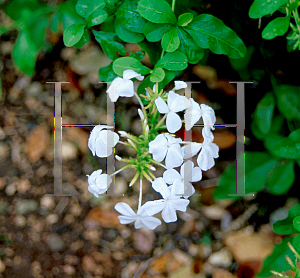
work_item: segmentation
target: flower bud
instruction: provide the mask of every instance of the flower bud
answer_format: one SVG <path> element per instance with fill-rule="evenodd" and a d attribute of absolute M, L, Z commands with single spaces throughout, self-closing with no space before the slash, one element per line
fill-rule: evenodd
<path fill-rule="evenodd" d="M 127 133 L 123 131 L 118 131 L 119 134 L 123 137 L 127 137 Z"/>
<path fill-rule="evenodd" d="M 142 121 L 143 120 L 145 119 L 143 114 L 141 110 L 139 109 L 138 108 L 138 113 Z"/>
<path fill-rule="evenodd" d="M 115 158 L 119 161 L 123 160 L 122 159 L 120 156 L 116 155 L 115 154 Z"/>

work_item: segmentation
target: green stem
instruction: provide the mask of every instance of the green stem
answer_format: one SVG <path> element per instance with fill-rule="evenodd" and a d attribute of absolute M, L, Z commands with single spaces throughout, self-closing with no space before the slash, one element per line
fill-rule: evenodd
<path fill-rule="evenodd" d="M 140 209 L 142 200 L 142 177 L 140 177 L 140 187 L 139 198 L 139 202 L 138 209 Z"/>
<path fill-rule="evenodd" d="M 165 52 L 163 48 L 160 59 L 162 59 L 164 55 L 164 51 Z"/>

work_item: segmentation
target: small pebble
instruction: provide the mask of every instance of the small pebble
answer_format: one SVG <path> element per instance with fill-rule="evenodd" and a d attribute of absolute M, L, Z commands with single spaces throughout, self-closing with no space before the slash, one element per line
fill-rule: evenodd
<path fill-rule="evenodd" d="M 74 267 L 73 267 L 69 265 L 65 265 L 63 268 L 63 269 L 65 273 L 65 274 L 70 275 L 71 275 L 75 274 L 75 270 Z"/>
<path fill-rule="evenodd" d="M 15 193 L 17 189 L 16 187 L 16 183 L 14 182 L 10 184 L 6 186 L 6 187 L 5 191 L 8 196 L 13 196 Z"/>
<path fill-rule="evenodd" d="M 15 221 L 15 225 L 19 227 L 21 227 L 25 226 L 27 221 L 25 217 L 22 215 L 17 215 L 14 220 Z"/>
<path fill-rule="evenodd" d="M 77 156 L 77 149 L 75 145 L 69 142 L 63 142 L 62 145 L 62 156 L 63 160 L 71 160 L 76 158 Z"/>
<path fill-rule="evenodd" d="M 33 200 L 19 200 L 16 206 L 17 213 L 24 215 L 35 211 L 38 207 L 38 205 L 37 201 Z"/>
<path fill-rule="evenodd" d="M 21 180 L 17 183 L 17 189 L 19 193 L 23 193 L 27 192 L 30 188 L 31 186 L 29 180 L 25 179 Z"/>
<path fill-rule="evenodd" d="M 56 214 L 49 214 L 46 218 L 46 222 L 51 225 L 57 222 L 58 220 L 58 215 Z"/>
<path fill-rule="evenodd" d="M 5 271 L 6 267 L 3 261 L 0 259 L 0 273 L 3 273 Z"/>
<path fill-rule="evenodd" d="M 226 268 L 231 266 L 232 262 L 232 256 L 230 252 L 225 248 L 224 248 L 219 251 L 211 254 L 208 259 L 208 262 L 214 266 Z"/>
<path fill-rule="evenodd" d="M 46 241 L 49 248 L 52 252 L 59 252 L 64 250 L 65 249 L 65 245 L 63 241 L 59 235 L 54 233 L 48 236 Z"/>
<path fill-rule="evenodd" d="M 40 202 L 40 206 L 44 208 L 49 209 L 49 210 L 54 208 L 55 207 L 55 203 L 53 197 L 49 196 L 43 196 L 42 198 L 41 196 Z"/>

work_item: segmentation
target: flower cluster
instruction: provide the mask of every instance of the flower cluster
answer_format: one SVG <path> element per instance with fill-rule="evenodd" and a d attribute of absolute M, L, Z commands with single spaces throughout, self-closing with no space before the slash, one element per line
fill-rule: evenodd
<path fill-rule="evenodd" d="M 111 175 L 102 174 L 102 170 L 95 171 L 88 178 L 89 185 L 88 190 L 97 197 L 106 192 L 112 181 L 112 176 L 128 168 L 133 168 L 137 172 L 128 186 L 132 186 L 140 178 L 140 190 L 138 210 L 134 212 L 128 204 L 122 202 L 115 204 L 115 209 L 121 214 L 118 218 L 121 224 L 128 224 L 134 222 L 135 229 L 144 228 L 155 229 L 161 222 L 155 215 L 161 212 L 162 219 L 167 223 L 178 221 L 176 211 L 185 212 L 189 203 L 188 198 L 196 192 L 192 183 L 202 180 L 202 172 L 207 170 L 214 166 L 219 150 L 218 146 L 213 143 L 214 137 L 212 132 L 216 119 L 214 109 L 204 104 L 199 105 L 192 98 L 188 98 L 174 92 L 187 87 L 187 83 L 180 81 L 175 81 L 175 87 L 170 92 L 158 91 L 158 83 L 155 84 L 153 90 L 146 88 L 146 95 L 138 95 L 134 90 L 132 77 L 142 81 L 144 77 L 132 70 L 125 70 L 122 77 L 118 77 L 114 80 L 107 91 L 112 102 L 116 101 L 120 96 L 127 97 L 136 96 L 141 106 L 138 110 L 143 129 L 142 135 L 138 137 L 119 130 L 120 138 L 126 138 L 127 142 L 120 141 L 119 135 L 108 129 L 113 127 L 102 125 L 96 126 L 91 132 L 88 145 L 93 155 L 100 157 L 106 157 L 112 154 L 112 150 L 118 142 L 134 149 L 137 153 L 136 158 L 122 158 L 116 155 L 116 159 L 128 164 Z M 191 142 L 184 142 L 173 134 L 181 128 L 183 122 L 186 130 L 190 130 L 200 119 L 202 117 L 204 125 L 202 133 L 204 139 L 203 143 Z M 151 182 L 152 188 L 161 195 L 162 199 L 147 202 L 142 205 L 142 182 L 143 178 Z M 158 165 L 166 169 L 162 177 L 156 177 L 152 172 L 156 170 L 154 165 Z M 196 167 L 191 160 L 184 161 L 198 154 Z M 180 117 L 177 113 L 184 111 L 184 121 Z M 144 106 L 139 97 L 143 97 L 148 105 Z M 167 129 L 168 133 L 159 133 L 159 129 Z M 175 167 L 180 167 L 180 172 L 176 171 Z M 161 113 L 163 117 L 159 120 Z"/>

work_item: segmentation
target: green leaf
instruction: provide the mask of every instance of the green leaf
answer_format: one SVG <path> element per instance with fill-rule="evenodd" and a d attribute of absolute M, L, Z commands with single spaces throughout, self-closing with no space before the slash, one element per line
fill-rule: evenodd
<path fill-rule="evenodd" d="M 165 75 L 165 73 L 163 69 L 161 68 L 155 68 L 151 74 L 150 77 L 150 81 L 155 83 L 156 82 L 160 82 L 164 79 Z"/>
<path fill-rule="evenodd" d="M 269 133 L 271 126 L 273 116 L 275 107 L 275 99 L 272 93 L 270 92 L 266 93 L 264 97 L 258 103 L 254 112 L 254 119 L 256 123 L 256 125 L 261 133 L 265 134 Z"/>
<path fill-rule="evenodd" d="M 78 0 L 77 4 L 76 4 L 75 8 L 78 14 L 86 19 L 88 18 L 90 14 L 97 10 L 102 9 L 105 7 L 105 1 L 103 0 Z"/>
<path fill-rule="evenodd" d="M 161 45 L 162 43 L 162 48 L 167 52 L 174 52 L 179 47 L 180 41 L 179 37 L 177 33 L 176 27 L 173 27 L 172 29 L 163 35 Z"/>
<path fill-rule="evenodd" d="M 150 69 L 146 67 L 140 62 L 137 59 L 129 57 L 123 57 L 116 59 L 113 63 L 113 68 L 114 72 L 120 76 L 123 76 L 123 71 L 126 70 L 131 69 L 138 73 L 142 75 L 145 75 L 150 73 Z"/>
<path fill-rule="evenodd" d="M 300 157 L 300 129 L 298 129 L 294 131 L 287 137 L 277 134 L 271 134 L 267 137 L 265 138 L 264 143 L 265 146 L 268 151 L 274 155 L 279 157 L 293 159 L 299 159 Z"/>
<path fill-rule="evenodd" d="M 278 195 L 285 194 L 290 188 L 293 184 L 295 179 L 294 165 L 294 161 L 292 160 L 288 160 L 290 161 L 282 161 L 272 168 L 269 174 L 266 184 L 266 186 L 271 194 Z"/>
<path fill-rule="evenodd" d="M 262 16 L 270 14 L 276 11 L 281 6 L 287 3 L 289 1 L 287 0 L 275 0 L 277 1 L 269 0 L 255 0 L 251 6 L 249 10 L 249 17 L 255 19 L 262 17 Z"/>
<path fill-rule="evenodd" d="M 173 26 L 174 25 L 168 24 L 158 24 L 150 22 L 149 23 L 148 21 L 143 30 L 144 34 L 145 34 L 148 41 L 153 42 L 160 41 L 165 33 L 171 30 Z"/>
<path fill-rule="evenodd" d="M 116 33 L 115 30 L 115 25 L 114 20 L 115 22 L 115 16 L 109 16 L 101 26 L 101 31 L 109 33 Z"/>
<path fill-rule="evenodd" d="M 174 71 L 179 70 L 184 70 L 188 66 L 186 57 L 183 53 L 179 51 L 175 51 L 175 52 L 168 53 L 161 59 L 158 62 L 155 66 L 155 67 L 159 67 L 164 68 L 168 70 Z"/>
<path fill-rule="evenodd" d="M 139 0 L 125 0 L 121 6 L 118 9 L 116 13 L 116 17 L 120 22 L 123 26 L 123 27 L 132 32 L 143 33 L 143 29 L 147 22 L 139 13 L 138 10 L 138 4 Z"/>
<path fill-rule="evenodd" d="M 275 37 L 284 35 L 287 31 L 289 27 L 290 17 L 279 17 L 268 23 L 268 24 L 264 29 L 262 33 L 262 37 L 265 39 L 269 40 L 275 38 Z"/>
<path fill-rule="evenodd" d="M 245 152 L 245 158 L 244 155 L 238 157 L 238 162 L 245 159 L 245 190 L 246 194 L 261 191 L 264 187 L 267 179 L 268 173 L 278 162 L 278 161 L 272 158 L 265 152 Z M 219 183 L 214 192 L 214 197 L 217 199 L 236 199 L 240 197 L 228 196 L 228 194 L 234 194 L 236 191 L 236 161 L 230 167 L 225 170 L 220 179 Z M 244 177 L 240 177 L 241 180 Z"/>
<path fill-rule="evenodd" d="M 157 63 L 160 58 L 160 54 L 162 50 L 160 44 L 161 43 L 150 43 L 146 40 L 143 41 L 138 43 L 138 44 L 144 52 L 145 51 L 149 56 L 150 62 L 154 65 Z"/>
<path fill-rule="evenodd" d="M 177 26 L 187 26 L 193 19 L 193 14 L 191 13 L 186 13 L 182 14 L 179 16 Z"/>
<path fill-rule="evenodd" d="M 85 45 L 85 42 L 86 44 L 89 40 L 90 42 L 90 33 L 86 30 L 85 30 L 83 35 L 79 41 L 79 42 L 74 45 L 74 47 L 78 49 Z"/>
<path fill-rule="evenodd" d="M 260 277 L 268 277 L 272 276 L 271 270 L 279 272 L 285 271 L 291 269 L 291 267 L 286 260 L 286 256 L 289 256 L 294 262 L 294 258 L 295 258 L 293 253 L 289 248 L 287 244 L 289 242 L 291 243 L 293 239 L 290 237 L 286 237 L 278 244 L 274 247 L 272 254 L 267 257 L 264 261 L 262 270 L 255 276 Z"/>
<path fill-rule="evenodd" d="M 135 43 L 143 41 L 145 37 L 144 36 L 143 34 L 138 33 L 129 31 L 122 25 L 118 19 L 116 19 L 115 22 L 115 29 L 117 34 L 119 38 L 126 42 Z"/>
<path fill-rule="evenodd" d="M 118 75 L 114 73 L 113 68 L 113 62 L 112 62 L 107 66 L 103 67 L 99 69 L 99 79 L 103 82 L 112 82 Z"/>
<path fill-rule="evenodd" d="M 292 244 L 294 248 L 295 248 L 298 253 L 300 253 L 300 234 L 299 234 L 295 236 L 293 240 L 293 244 Z"/>
<path fill-rule="evenodd" d="M 296 216 L 298 217 L 295 217 L 293 221 L 293 225 L 296 230 L 298 230 L 299 233 L 300 231 L 300 216 Z"/>
<path fill-rule="evenodd" d="M 204 55 L 204 51 L 203 49 L 198 47 L 195 43 L 191 36 L 183 29 L 179 27 L 177 30 L 179 36 L 180 42 L 179 50 L 185 54 L 188 59 L 188 62 L 192 64 L 196 64 L 197 63 L 202 59 Z"/>
<path fill-rule="evenodd" d="M 247 69 L 249 64 L 251 60 L 251 58 L 254 52 L 255 48 L 254 46 L 250 45 L 251 46 L 247 47 L 247 51 L 244 57 L 242 58 L 237 59 L 233 59 L 229 58 L 230 63 L 233 69 L 237 71 L 242 71 Z"/>
<path fill-rule="evenodd" d="M 18 66 L 21 71 L 28 75 L 33 75 L 35 72 L 35 66 L 36 60 L 38 53 L 38 49 L 35 44 L 30 38 L 29 32 L 30 31 L 25 28 L 24 28 L 19 35 L 12 51 L 12 57 L 14 61 L 14 63 Z"/>
<path fill-rule="evenodd" d="M 296 9 L 297 9 L 299 5 L 299 1 L 297 0 L 291 0 L 293 1 L 288 1 L 287 5 L 290 12 L 291 12 Z"/>
<path fill-rule="evenodd" d="M 58 7 L 59 19 L 60 22 L 62 23 L 64 31 L 68 26 L 69 26 L 72 24 L 76 24 L 80 23 L 85 24 L 85 20 L 80 16 L 78 14 L 75 9 L 75 4 L 77 0 L 72 0 L 70 1 L 61 3 Z"/>
<path fill-rule="evenodd" d="M 300 87 L 298 87 L 290 85 L 287 85 L 283 84 L 285 85 L 280 85 L 276 87 L 274 91 L 277 98 L 277 105 L 280 112 L 287 120 L 294 120 L 292 119 L 300 120 Z"/>
<path fill-rule="evenodd" d="M 170 6 L 166 1 L 162 0 L 140 0 L 138 6 L 138 10 L 141 15 L 146 19 L 154 23 L 167 23 L 176 24 L 177 21 L 175 15 Z"/>
<path fill-rule="evenodd" d="M 211 15 L 207 14 L 200 14 L 202 15 L 196 16 L 190 24 L 184 28 L 191 36 L 200 48 L 209 48 L 213 53 L 218 54 L 224 54 L 231 58 L 239 58 L 243 57 L 246 53 L 246 47 L 241 39 L 237 35 L 233 30 L 228 27 L 219 19 Z"/>
<path fill-rule="evenodd" d="M 159 83 L 159 90 L 163 89 L 166 85 L 170 83 L 176 76 L 180 76 L 181 74 L 181 72 L 176 71 L 164 70 L 165 74 L 165 76 L 162 82 Z"/>
<path fill-rule="evenodd" d="M 106 55 L 109 59 L 114 60 L 120 57 L 117 53 L 117 52 L 121 55 L 125 56 L 127 52 L 122 44 L 114 40 L 114 39 L 116 35 L 115 33 L 111 33 L 95 31 L 93 29 L 93 35 L 94 33 L 96 41 L 101 44 L 102 49 Z"/>
<path fill-rule="evenodd" d="M 72 24 L 64 31 L 63 35 L 63 39 L 65 46 L 69 47 L 74 45 L 79 42 L 83 35 L 85 26 L 84 24 Z"/>
<path fill-rule="evenodd" d="M 295 217 L 300 216 L 300 205 L 295 205 L 289 210 L 288 215 L 285 219 L 280 220 L 276 221 L 273 225 L 273 229 L 275 233 L 283 235 L 290 235 L 298 232 L 298 231 L 293 225 L 293 221 Z"/>
<path fill-rule="evenodd" d="M 89 28 L 93 26 L 98 25 L 104 22 L 108 17 L 108 15 L 106 11 L 99 9 L 97 9 L 90 14 L 87 19 L 87 27 Z"/>

